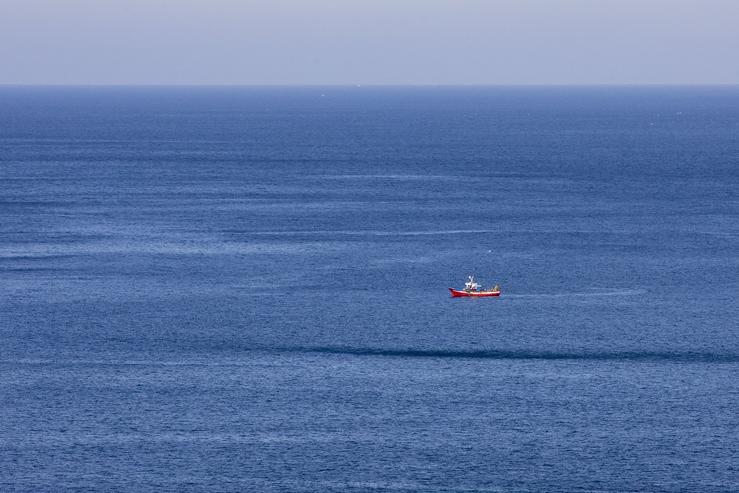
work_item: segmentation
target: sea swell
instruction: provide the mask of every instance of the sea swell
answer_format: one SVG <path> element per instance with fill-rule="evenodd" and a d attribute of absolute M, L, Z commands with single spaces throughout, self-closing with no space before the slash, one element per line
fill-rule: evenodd
<path fill-rule="evenodd" d="M 316 347 L 284 348 L 278 352 L 292 352 L 383 357 L 412 358 L 440 358 L 463 359 L 498 360 L 553 360 L 618 361 L 668 362 L 683 363 L 691 362 L 700 363 L 739 363 L 739 354 L 684 351 L 607 351 L 601 352 L 506 350 L 493 350 L 437 349 L 412 349 L 366 348 L 335 346 Z"/>

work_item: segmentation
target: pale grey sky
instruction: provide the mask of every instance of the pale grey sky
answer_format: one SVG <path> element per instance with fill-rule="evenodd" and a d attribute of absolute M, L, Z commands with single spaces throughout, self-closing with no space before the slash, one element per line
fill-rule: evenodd
<path fill-rule="evenodd" d="M 739 0 L 263 0 L 0 0 L 0 83 L 7 84 L 661 84 L 739 84 Z"/>

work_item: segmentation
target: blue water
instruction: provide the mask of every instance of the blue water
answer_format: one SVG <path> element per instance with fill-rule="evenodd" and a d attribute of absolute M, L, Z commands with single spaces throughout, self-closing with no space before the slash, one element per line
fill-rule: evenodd
<path fill-rule="evenodd" d="M 739 491 L 739 88 L 37 88 L 0 88 L 0 491 L 591 491 Z M 460 287 L 469 273 L 504 290 L 500 299 L 450 299 L 447 287 Z"/>

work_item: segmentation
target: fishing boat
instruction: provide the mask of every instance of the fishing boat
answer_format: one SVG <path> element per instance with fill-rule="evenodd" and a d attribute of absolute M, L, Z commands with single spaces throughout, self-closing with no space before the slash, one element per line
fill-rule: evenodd
<path fill-rule="evenodd" d="M 468 276 L 468 282 L 465 283 L 465 289 L 459 290 L 452 288 L 448 288 L 452 297 L 496 297 L 501 295 L 501 289 L 497 284 L 487 290 L 481 289 L 479 284 L 475 280 L 473 276 Z"/>

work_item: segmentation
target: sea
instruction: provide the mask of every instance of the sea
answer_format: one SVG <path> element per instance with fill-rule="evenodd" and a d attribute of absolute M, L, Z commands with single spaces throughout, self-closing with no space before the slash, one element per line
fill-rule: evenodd
<path fill-rule="evenodd" d="M 739 492 L 739 87 L 35 87 L 0 87 L 0 492 Z M 468 275 L 503 289 L 500 298 L 451 298 L 448 287 L 462 288 Z"/>

